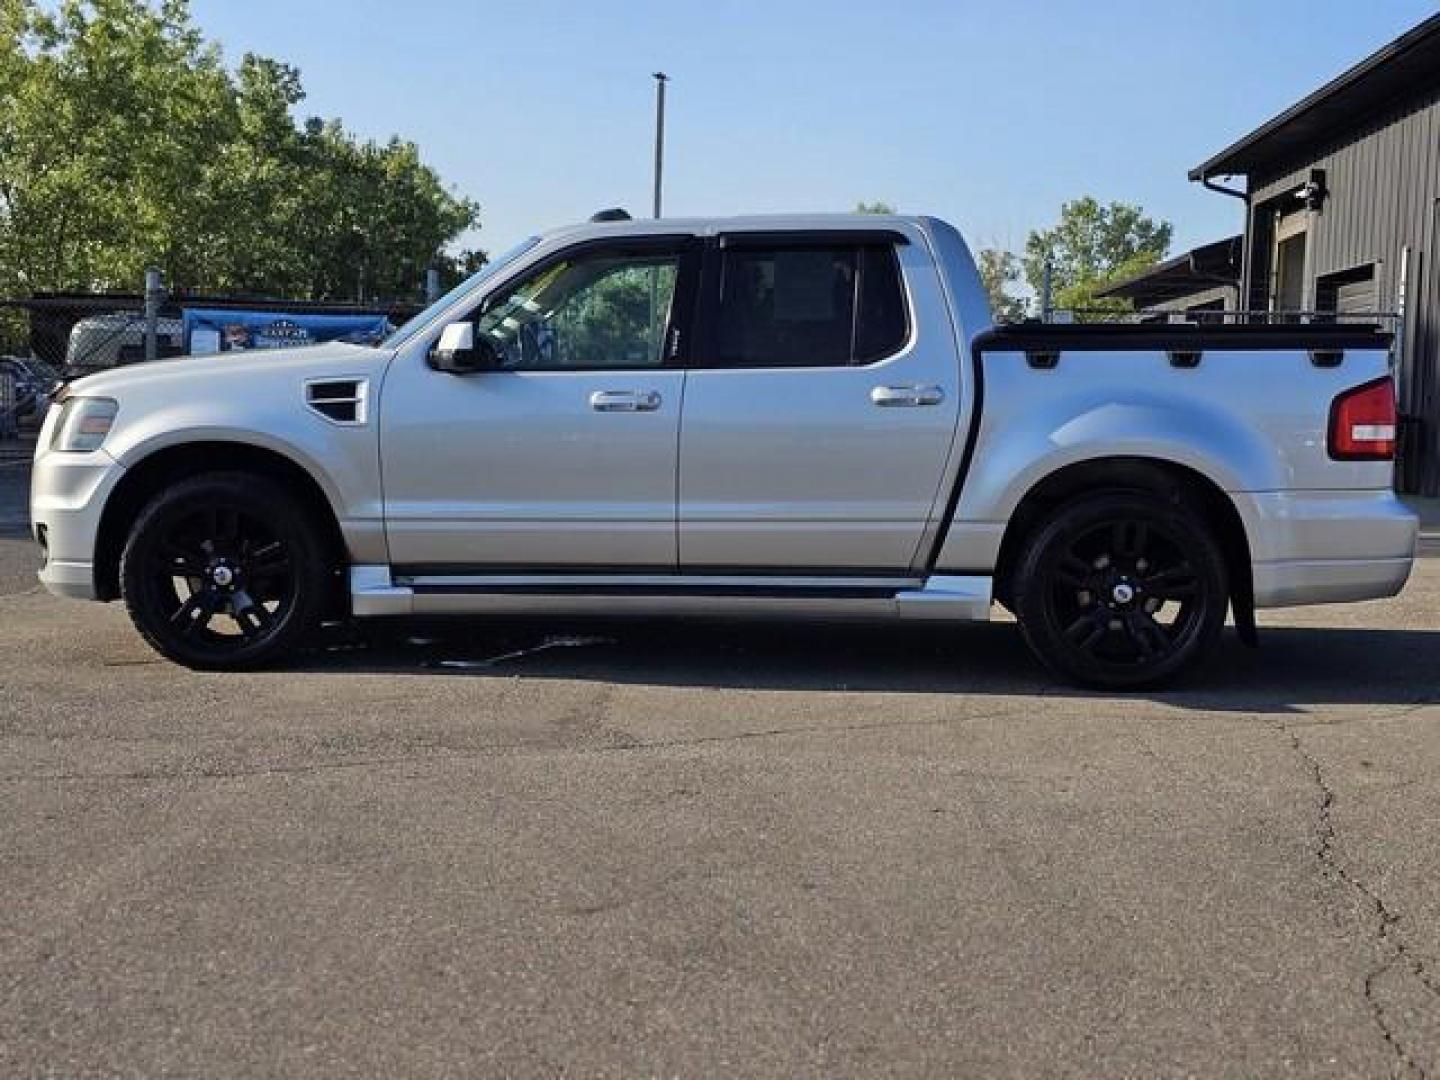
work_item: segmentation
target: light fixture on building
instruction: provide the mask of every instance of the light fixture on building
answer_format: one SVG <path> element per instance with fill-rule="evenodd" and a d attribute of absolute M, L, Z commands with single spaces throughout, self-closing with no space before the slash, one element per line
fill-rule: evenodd
<path fill-rule="evenodd" d="M 1321 207 L 1327 193 L 1325 183 L 1326 174 L 1324 169 L 1310 169 L 1308 180 L 1303 184 L 1297 193 L 1298 198 L 1304 203 L 1306 209 L 1312 211 L 1318 211 Z"/>

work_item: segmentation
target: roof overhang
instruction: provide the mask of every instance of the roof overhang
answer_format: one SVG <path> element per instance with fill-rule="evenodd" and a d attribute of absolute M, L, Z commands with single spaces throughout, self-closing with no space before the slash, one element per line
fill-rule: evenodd
<path fill-rule="evenodd" d="M 1269 164 L 1296 159 L 1317 145 L 1354 126 L 1393 102 L 1440 88 L 1440 13 L 1425 21 L 1188 173 L 1191 182 L 1222 176 L 1250 175 Z"/>
<path fill-rule="evenodd" d="M 1232 285 L 1238 282 L 1244 238 L 1237 235 L 1202 246 L 1153 266 L 1141 273 L 1102 288 L 1095 293 L 1096 297 L 1131 299 L 1153 295 L 1180 296 L 1221 285 Z"/>

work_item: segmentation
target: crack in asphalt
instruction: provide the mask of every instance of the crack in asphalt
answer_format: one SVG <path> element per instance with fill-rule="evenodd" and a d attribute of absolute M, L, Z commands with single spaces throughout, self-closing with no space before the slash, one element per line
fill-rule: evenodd
<path fill-rule="evenodd" d="M 568 752 L 576 754 L 606 754 L 700 746 L 797 735 L 858 732 L 950 726 L 957 723 L 1000 719 L 1022 710 L 1010 709 L 982 715 L 910 721 L 880 721 L 835 725 L 813 725 L 745 731 L 724 735 L 645 741 L 620 741 L 598 746 L 574 746 L 529 742 L 497 743 L 462 751 L 452 750 L 418 754 L 287 765 L 273 765 L 169 771 L 86 772 L 0 775 L 0 783 L 29 783 L 111 781 L 145 782 L 230 779 L 275 775 L 305 774 L 336 770 L 474 760 L 512 751 L 534 750 Z M 626 734 L 609 728 L 601 728 L 598 733 L 612 738 Z"/>
<path fill-rule="evenodd" d="M 1440 705 L 1440 697 L 1423 697 L 1388 710 L 1368 712 L 1364 715 L 1329 719 L 1318 719 L 1302 722 L 1291 720 L 1283 725 L 1287 733 L 1294 729 L 1317 728 L 1339 728 L 1353 725 L 1395 721 L 1408 718 L 1427 709 Z"/>
<path fill-rule="evenodd" d="M 1428 1080 L 1428 1073 L 1407 1051 L 1375 993 L 1376 985 L 1381 978 L 1398 969 L 1405 970 L 1433 996 L 1440 998 L 1440 980 L 1430 973 L 1423 960 L 1413 955 L 1396 928 L 1402 917 L 1390 909 L 1381 896 L 1343 865 L 1336 857 L 1337 831 L 1333 814 L 1336 796 L 1318 759 L 1306 749 L 1297 732 L 1283 721 L 1262 717 L 1262 721 L 1288 739 L 1294 752 L 1300 757 L 1320 794 L 1315 855 L 1323 876 L 1339 882 L 1361 897 L 1374 916 L 1374 942 L 1389 954 L 1383 963 L 1366 973 L 1363 985 L 1364 998 L 1376 1024 L 1404 1074 L 1423 1080 Z"/>
<path fill-rule="evenodd" d="M 553 649 L 601 646 L 618 644 L 614 637 L 569 635 L 548 635 L 539 643 L 529 647 L 517 649 L 481 659 L 437 659 L 426 661 L 424 666 L 445 669 L 489 668 L 501 663 L 524 658 Z"/>

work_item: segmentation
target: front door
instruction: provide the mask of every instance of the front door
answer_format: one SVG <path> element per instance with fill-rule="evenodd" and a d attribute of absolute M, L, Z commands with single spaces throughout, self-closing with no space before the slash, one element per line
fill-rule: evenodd
<path fill-rule="evenodd" d="M 894 572 L 910 569 L 937 503 L 956 430 L 962 388 L 955 338 L 935 268 L 925 252 L 900 234 L 736 234 L 724 237 L 707 259 L 702 336 L 692 355 L 682 423 L 679 485 L 680 563 L 685 571 Z"/>
<path fill-rule="evenodd" d="M 676 565 L 675 488 L 678 431 L 684 374 L 677 366 L 681 302 L 695 273 L 686 240 L 589 243 L 552 257 L 494 293 L 472 314 L 478 338 L 492 343 L 495 368 L 457 376 L 435 371 L 425 362 L 430 341 L 396 358 L 384 386 L 381 411 L 381 445 L 387 533 L 392 564 L 401 569 L 429 566 L 436 573 L 526 568 L 583 570 L 614 567 L 672 571 Z"/>

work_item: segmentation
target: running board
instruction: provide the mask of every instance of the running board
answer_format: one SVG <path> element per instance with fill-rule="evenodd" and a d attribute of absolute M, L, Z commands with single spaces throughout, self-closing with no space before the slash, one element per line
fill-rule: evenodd
<path fill-rule="evenodd" d="M 352 611 L 358 617 L 455 614 L 543 615 L 548 614 L 739 616 L 891 618 L 950 621 L 985 621 L 990 618 L 992 577 L 937 575 L 924 579 L 859 577 L 759 577 L 739 575 L 585 575 L 426 575 L 395 579 L 387 565 L 362 565 L 350 567 Z"/>

